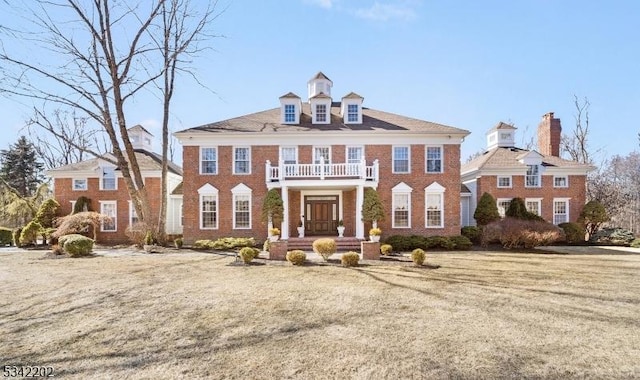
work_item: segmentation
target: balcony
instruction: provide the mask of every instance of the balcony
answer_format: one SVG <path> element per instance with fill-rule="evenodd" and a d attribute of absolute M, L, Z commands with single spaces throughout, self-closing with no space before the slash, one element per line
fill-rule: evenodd
<path fill-rule="evenodd" d="M 320 163 L 308 164 L 288 164 L 280 163 L 279 165 L 273 166 L 270 161 L 266 161 L 266 179 L 267 183 L 274 182 L 279 182 L 289 180 L 325 180 L 358 179 L 368 181 L 378 182 L 379 174 L 379 164 L 378 160 L 374 160 L 373 165 L 367 166 L 364 159 L 357 163 L 336 163 L 338 164 L 325 163 L 324 159 L 320 159 Z"/>

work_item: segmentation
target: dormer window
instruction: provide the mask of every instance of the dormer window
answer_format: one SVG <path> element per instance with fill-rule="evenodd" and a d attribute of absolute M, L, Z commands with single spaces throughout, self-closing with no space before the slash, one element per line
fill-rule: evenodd
<path fill-rule="evenodd" d="M 347 121 L 350 122 L 354 122 L 352 123 L 358 122 L 358 118 L 359 108 L 357 104 L 350 104 L 348 105 L 347 114 Z"/>
<path fill-rule="evenodd" d="M 317 104 L 316 107 L 315 118 L 317 122 L 326 122 L 327 120 L 327 108 L 325 104 Z"/>
<path fill-rule="evenodd" d="M 351 92 L 342 98 L 341 109 L 341 115 L 345 124 L 362 124 L 362 107 L 363 97 L 353 92 Z"/>
<path fill-rule="evenodd" d="M 300 97 L 293 93 L 290 92 L 280 97 L 281 109 L 281 122 L 285 124 L 299 124 L 300 120 L 299 119 L 302 106 Z"/>
<path fill-rule="evenodd" d="M 540 187 L 540 174 L 539 165 L 527 165 L 527 170 L 525 178 L 525 187 Z"/>

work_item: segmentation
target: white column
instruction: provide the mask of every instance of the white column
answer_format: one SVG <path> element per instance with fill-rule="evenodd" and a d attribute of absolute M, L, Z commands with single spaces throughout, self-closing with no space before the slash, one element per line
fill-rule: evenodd
<path fill-rule="evenodd" d="M 289 222 L 288 199 L 288 187 L 283 186 L 281 190 L 281 195 L 283 202 L 283 219 L 282 224 L 280 229 L 281 231 L 281 239 L 289 239 Z"/>
<path fill-rule="evenodd" d="M 364 223 L 362 220 L 362 210 L 364 198 L 364 189 L 363 185 L 358 185 L 356 193 L 356 218 L 355 216 L 356 226 L 355 237 L 359 239 L 364 239 Z"/>

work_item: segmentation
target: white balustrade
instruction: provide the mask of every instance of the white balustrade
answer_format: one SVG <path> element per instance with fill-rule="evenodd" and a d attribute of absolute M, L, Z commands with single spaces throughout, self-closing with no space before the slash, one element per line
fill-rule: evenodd
<path fill-rule="evenodd" d="M 308 164 L 283 164 L 281 163 L 277 166 L 272 166 L 269 160 L 266 164 L 266 177 L 267 182 L 277 181 L 291 179 L 319 179 L 323 180 L 327 178 L 354 178 L 378 181 L 379 173 L 379 163 L 376 159 L 372 165 L 368 167 L 363 159 L 360 163 L 333 163 L 335 164 L 326 163 L 321 158 L 320 163 Z"/>

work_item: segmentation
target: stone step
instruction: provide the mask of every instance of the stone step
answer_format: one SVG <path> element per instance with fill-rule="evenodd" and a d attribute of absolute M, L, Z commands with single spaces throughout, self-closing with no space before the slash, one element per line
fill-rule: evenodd
<path fill-rule="evenodd" d="M 292 250 L 297 249 L 305 251 L 313 251 L 312 245 L 314 241 L 323 237 L 317 236 L 312 237 L 296 238 L 288 238 L 288 250 Z M 340 237 L 330 237 L 336 241 L 337 249 L 339 252 L 348 251 L 355 251 L 359 252 L 361 247 L 360 244 L 361 240 L 356 238 L 351 237 L 347 237 L 341 238 Z"/>

